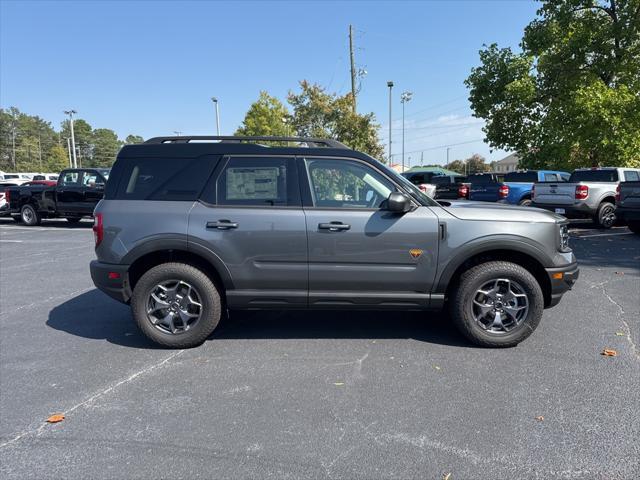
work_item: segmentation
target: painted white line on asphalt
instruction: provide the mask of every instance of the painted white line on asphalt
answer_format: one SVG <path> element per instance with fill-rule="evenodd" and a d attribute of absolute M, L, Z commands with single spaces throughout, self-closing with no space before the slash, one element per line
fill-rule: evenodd
<path fill-rule="evenodd" d="M 590 238 L 597 237 L 612 236 L 631 235 L 635 234 L 632 232 L 625 232 L 621 233 L 612 233 L 602 234 L 586 235 L 573 237 L 576 238 Z"/>
<path fill-rule="evenodd" d="M 10 240 L 0 239 L 0 242 L 11 243 L 21 243 L 24 241 L 22 240 Z"/>
<path fill-rule="evenodd" d="M 165 365 L 171 360 L 185 352 L 185 350 L 180 350 L 171 354 L 163 360 L 148 366 L 138 371 L 98 392 L 81 402 L 71 407 L 66 409 L 62 412 L 65 416 L 82 407 L 83 407 L 97 399 L 104 396 L 117 389 L 122 385 L 127 384 L 133 381 L 137 378 L 149 373 L 152 371 Z M 24 431 L 18 434 L 4 443 L 0 444 L 0 449 L 16 442 L 27 435 L 34 434 L 38 436 L 50 425 L 44 422 L 42 425 L 34 429 Z"/>

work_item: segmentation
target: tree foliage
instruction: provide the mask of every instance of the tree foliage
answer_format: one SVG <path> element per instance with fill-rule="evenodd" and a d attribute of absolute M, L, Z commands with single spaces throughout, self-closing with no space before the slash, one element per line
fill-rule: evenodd
<path fill-rule="evenodd" d="M 289 124 L 290 120 L 290 116 L 288 111 L 281 101 L 276 98 L 271 96 L 265 91 L 261 91 L 258 100 L 251 105 L 244 118 L 242 125 L 236 130 L 235 135 L 250 136 L 288 136 L 290 128 Z"/>
<path fill-rule="evenodd" d="M 473 69 L 466 82 L 475 116 L 486 120 L 485 136 L 493 147 L 517 151 L 521 158 L 521 165 L 528 167 L 560 167 L 565 169 L 601 165 L 640 166 L 640 0 L 544 0 L 535 19 L 526 27 L 519 54 L 493 44 L 480 51 L 480 66 Z"/>
<path fill-rule="evenodd" d="M 350 93 L 340 97 L 334 93 L 327 93 L 324 88 L 316 84 L 311 84 L 305 80 L 300 82 L 300 93 L 289 92 L 288 101 L 293 110 L 292 117 L 292 123 L 297 134 L 301 136 L 322 137 L 336 139 L 350 147 L 368 154 L 380 160 L 384 160 L 384 148 L 379 139 L 378 132 L 379 125 L 375 123 L 375 117 L 373 113 L 363 114 L 354 113 L 352 106 L 352 97 Z"/>
<path fill-rule="evenodd" d="M 71 137 L 69 120 L 62 121 L 60 131 L 56 131 L 50 123 L 38 117 L 23 113 L 14 107 L 7 109 L 0 109 L 0 170 L 8 172 L 14 171 L 31 172 L 57 172 L 69 166 L 67 139 Z M 89 123 L 82 119 L 74 119 L 74 133 L 79 164 L 86 167 L 93 166 L 110 167 L 123 143 L 112 130 L 101 128 L 93 129 Z M 130 134 L 126 139 L 125 143 L 141 143 L 143 138 Z"/>
<path fill-rule="evenodd" d="M 482 156 L 478 154 L 474 154 L 465 160 L 455 160 L 448 164 L 446 168 L 455 171 L 462 174 L 469 174 L 487 172 L 491 170 L 491 166 L 486 163 L 486 159 Z"/>

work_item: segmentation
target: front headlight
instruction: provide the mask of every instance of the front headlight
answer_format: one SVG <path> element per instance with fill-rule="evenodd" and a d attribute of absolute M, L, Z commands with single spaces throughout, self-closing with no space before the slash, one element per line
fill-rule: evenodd
<path fill-rule="evenodd" d="M 562 252 L 566 252 L 571 251 L 569 244 L 569 238 L 570 238 L 568 230 L 568 224 L 564 223 L 565 224 L 560 224 L 558 229 L 559 235 L 559 250 Z"/>

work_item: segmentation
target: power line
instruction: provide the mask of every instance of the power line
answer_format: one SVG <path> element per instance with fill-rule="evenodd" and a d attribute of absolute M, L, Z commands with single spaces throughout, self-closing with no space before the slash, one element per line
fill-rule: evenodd
<path fill-rule="evenodd" d="M 484 138 L 479 138 L 481 139 L 478 139 L 462 142 L 450 144 L 436 146 L 434 147 L 425 148 L 413 151 L 408 152 L 404 152 L 407 154 L 412 153 L 420 153 L 420 152 L 436 150 L 454 146 L 457 146 L 467 144 L 476 143 L 482 141 L 484 141 Z M 391 156 L 395 156 L 398 154 L 394 154 Z"/>

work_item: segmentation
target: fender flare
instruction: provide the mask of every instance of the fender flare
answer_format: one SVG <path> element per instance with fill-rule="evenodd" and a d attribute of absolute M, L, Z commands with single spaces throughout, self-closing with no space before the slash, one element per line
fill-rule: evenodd
<path fill-rule="evenodd" d="M 434 284 L 433 293 L 446 293 L 450 282 L 456 270 L 470 258 L 482 253 L 496 251 L 510 251 L 516 253 L 527 255 L 545 267 L 553 266 L 553 262 L 550 256 L 533 244 L 520 237 L 516 237 L 505 235 L 486 237 L 485 238 L 470 242 L 460 247 L 454 257 L 446 263 L 442 269 L 439 269 Z"/>

